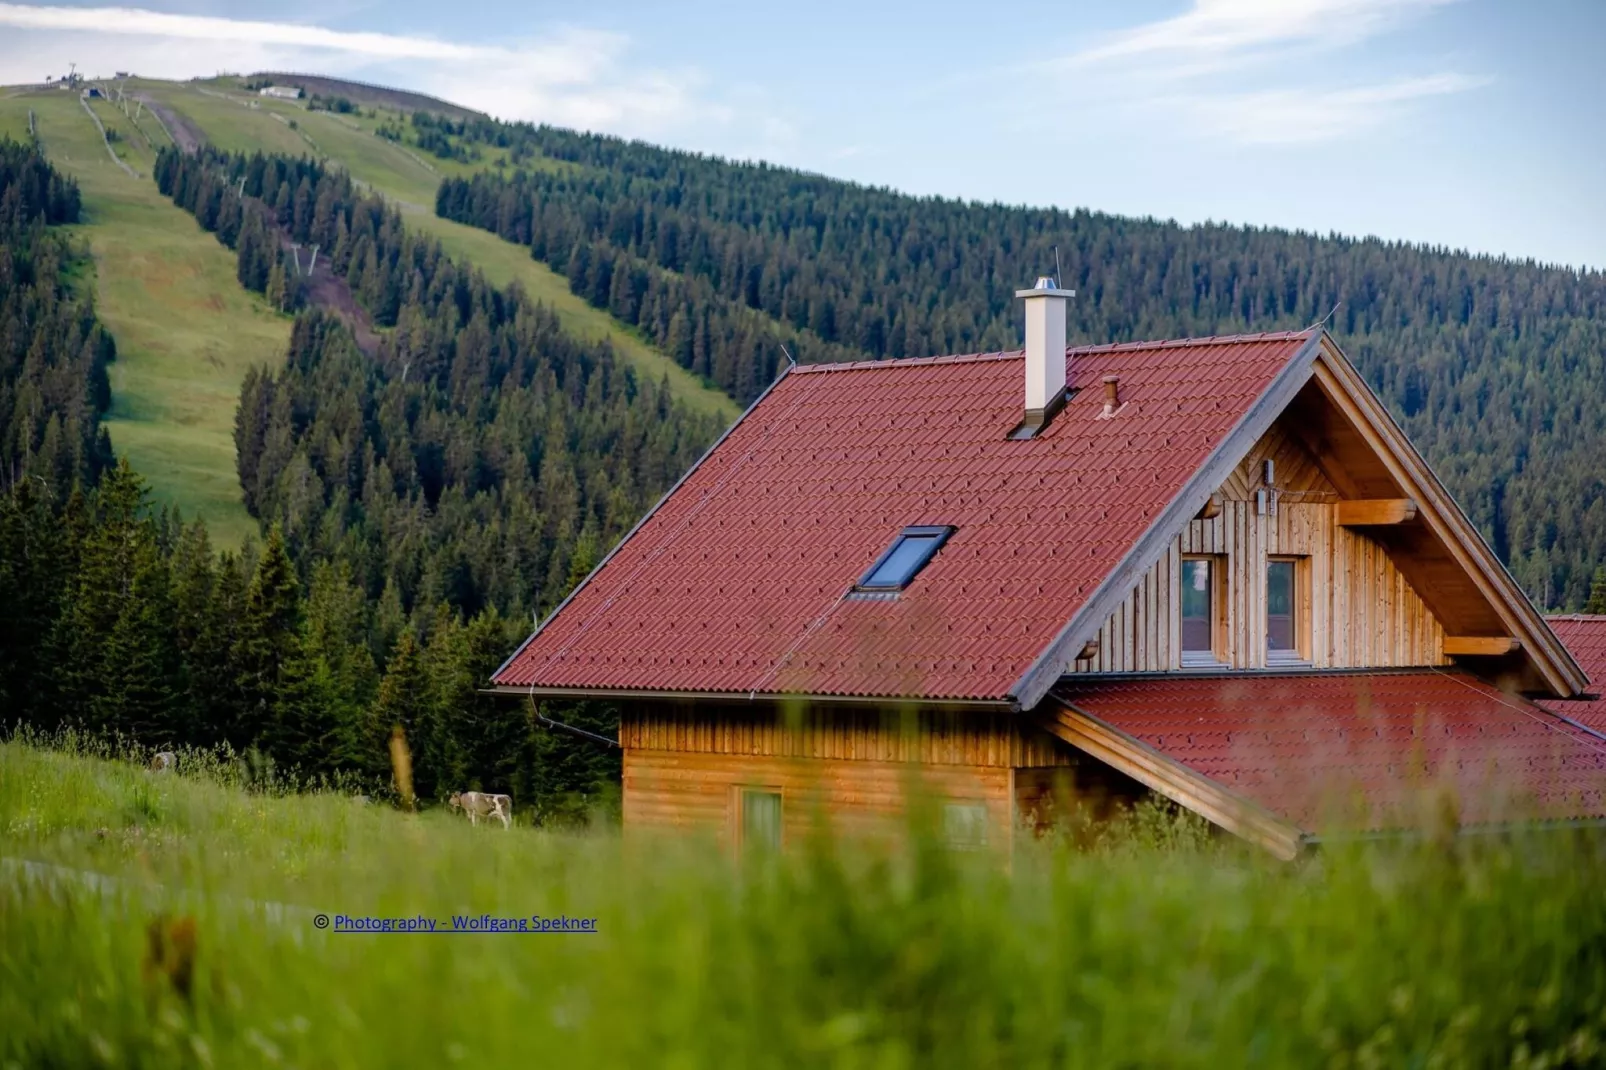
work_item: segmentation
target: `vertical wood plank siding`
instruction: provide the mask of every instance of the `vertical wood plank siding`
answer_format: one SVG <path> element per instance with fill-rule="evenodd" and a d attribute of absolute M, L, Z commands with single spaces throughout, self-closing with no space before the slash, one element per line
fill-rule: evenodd
<path fill-rule="evenodd" d="M 1193 520 L 1100 630 L 1096 656 L 1075 661 L 1072 672 L 1135 672 L 1180 670 L 1180 564 L 1183 554 L 1214 555 L 1224 560 L 1218 582 L 1226 582 L 1225 656 L 1231 668 L 1265 668 L 1266 561 L 1269 556 L 1292 555 L 1304 560 L 1298 595 L 1310 663 L 1317 668 L 1367 668 L 1449 664 L 1442 652 L 1443 628 L 1378 543 L 1360 530 L 1338 526 L 1335 505 L 1341 496 L 1306 450 L 1278 425 L 1268 432 L 1221 487 L 1221 513 L 1210 520 Z M 1264 460 L 1273 461 L 1276 507 L 1262 510 L 1256 495 L 1263 488 Z"/>
<path fill-rule="evenodd" d="M 619 742 L 624 749 L 850 761 L 1008 768 L 1070 764 L 1065 748 L 1043 732 L 1012 714 L 827 708 L 788 714 L 767 705 L 698 705 L 663 702 L 631 702 L 621 716 Z"/>

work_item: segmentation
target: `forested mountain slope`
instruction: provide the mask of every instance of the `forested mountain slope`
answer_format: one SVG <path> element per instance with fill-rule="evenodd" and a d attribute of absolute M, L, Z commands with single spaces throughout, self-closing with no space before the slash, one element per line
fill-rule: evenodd
<path fill-rule="evenodd" d="M 804 360 L 910 356 L 1016 347 L 1020 333 L 1013 291 L 1062 263 L 1062 284 L 1077 289 L 1070 327 L 1074 340 L 1092 343 L 1302 327 L 1329 316 L 1328 325 L 1530 593 L 1549 607 L 1579 605 L 1606 550 L 1606 276 L 1395 243 L 1216 225 L 1186 227 L 1145 219 L 919 198 L 768 166 L 741 164 L 552 128 L 478 120 L 457 121 L 419 114 L 413 122 L 465 143 L 494 144 L 531 167 L 445 179 L 436 200 L 440 215 L 493 230 L 569 276 L 574 291 L 640 329 L 681 362 L 747 401 L 768 382 L 783 360 L 774 341 L 788 339 Z"/>
<path fill-rule="evenodd" d="M 115 355 L 115 343 L 96 321 L 93 301 L 75 294 L 69 278 L 77 256 L 53 226 L 78 221 L 81 199 L 77 185 L 51 169 L 33 149 L 12 140 L 0 140 L 0 491 L 22 481 L 37 480 L 48 494 L 64 496 L 75 483 L 92 484 L 111 460 L 111 446 L 99 422 L 110 401 L 107 367 Z"/>
<path fill-rule="evenodd" d="M 490 606 L 521 616 L 556 604 L 577 568 L 584 572 L 693 461 L 720 428 L 674 404 L 665 385 L 639 379 L 603 346 L 586 344 L 563 332 L 551 311 L 512 288 L 500 290 L 444 254 L 438 243 L 405 229 L 400 214 L 379 197 L 359 191 L 348 174 L 303 158 L 246 156 L 205 149 L 193 155 L 167 149 L 156 163 L 158 186 L 237 253 L 241 282 L 287 308 L 296 304 L 283 241 L 322 246 L 324 270 L 337 274 L 384 332 L 372 360 L 359 352 L 348 332 L 316 314 L 298 322 L 284 372 L 253 375 L 246 383 L 236 424 L 237 462 L 247 507 L 261 519 L 280 526 L 296 560 L 343 560 L 375 600 L 397 612 L 445 602 L 469 614 Z"/>
<path fill-rule="evenodd" d="M 20 451 L 17 478 L 0 497 L 0 703 L 21 723 L 130 734 L 147 745 L 226 744 L 312 775 L 352 773 L 379 788 L 390 781 L 389 737 L 399 725 L 413 752 L 411 790 L 427 800 L 468 785 L 512 791 L 546 817 L 576 809 L 567 801 L 617 775 L 615 756 L 535 727 L 519 706 L 488 701 L 475 690 L 528 627 L 527 613 L 560 597 L 718 430 L 715 419 L 687 415 L 662 388 L 615 362 L 610 349 L 565 335 L 553 313 L 514 289 L 498 290 L 404 227 L 393 207 L 311 160 L 164 151 L 155 167 L 160 186 L 233 250 L 239 281 L 293 307 L 300 285 L 286 277 L 284 241 L 319 241 L 384 335 L 372 353 L 361 353 L 346 326 L 318 311 L 297 318 L 285 369 L 249 375 L 238 420 L 240 482 L 266 536 L 243 555 L 213 553 L 205 527 L 150 506 L 142 478 L 124 461 L 114 466 L 96 425 L 111 349 L 87 302 L 73 302 L 69 280 L 82 257 L 46 224 L 71 220 L 78 194 L 33 151 L 0 144 L 0 249 L 20 284 L 12 288 L 36 334 L 11 330 L 0 385 Z M 75 414 L 87 420 L 86 447 L 52 446 Z M 606 731 L 609 710 L 576 708 L 563 716 Z"/>

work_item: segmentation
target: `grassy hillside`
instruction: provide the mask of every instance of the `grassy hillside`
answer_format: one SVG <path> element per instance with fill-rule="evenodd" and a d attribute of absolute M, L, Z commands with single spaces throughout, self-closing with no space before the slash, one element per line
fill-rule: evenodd
<path fill-rule="evenodd" d="M 113 148 L 138 177 L 133 179 L 113 162 L 76 94 L 58 90 L 0 92 L 0 136 L 27 137 L 29 109 L 34 111 L 45 154 L 83 184 L 86 222 L 78 228 L 93 253 L 95 291 L 101 318 L 117 339 L 119 358 L 112 370 L 113 406 L 107 422 L 115 447 L 149 478 L 158 499 L 206 520 L 220 546 L 235 546 L 258 527 L 241 505 L 232 434 L 240 386 L 248 366 L 282 362 L 291 322 L 236 284 L 232 255 L 157 192 L 150 178 L 152 157 L 170 138 L 147 108 L 136 123 L 109 100 L 91 101 L 94 112 L 117 137 Z M 606 339 L 645 376 L 669 378 L 674 394 L 695 410 L 729 422 L 740 412 L 733 400 L 699 381 L 610 317 L 570 293 L 566 280 L 518 249 L 483 231 L 435 217 L 432 204 L 442 174 L 468 174 L 471 169 L 455 161 L 431 160 L 373 135 L 383 118 L 308 112 L 298 103 L 255 99 L 228 82 L 183 84 L 130 79 L 123 87 L 129 95 L 143 94 L 172 108 L 221 148 L 329 156 L 402 207 L 410 224 L 437 237 L 453 257 L 475 264 L 498 286 L 517 281 L 532 295 L 554 307 L 567 330 L 588 339 Z"/>
<path fill-rule="evenodd" d="M 178 776 L 8 743 L 0 747 L 0 1056 L 5 1065 L 359 1066 L 524 1064 L 599 1066 L 1345 1066 L 1592 1065 L 1606 1049 L 1606 922 L 1597 894 L 1605 875 L 1598 836 L 1336 851 L 1302 867 L 1195 845 L 1158 818 L 1102 848 L 1080 853 L 1023 841 L 1007 867 L 998 855 L 956 855 L 918 837 L 914 850 L 892 857 L 864 844 L 817 842 L 741 867 L 708 845 L 471 826 L 443 812 L 407 815 L 329 794 L 285 797 L 241 791 L 224 767 Z M 596 933 L 361 933 L 318 927 L 318 915 L 432 919 L 444 930 L 459 916 L 596 918 Z"/>
<path fill-rule="evenodd" d="M 291 322 L 240 288 L 234 279 L 234 257 L 159 193 L 150 178 L 151 146 L 167 140 L 147 113 L 137 128 L 107 101 L 94 105 L 102 122 L 121 136 L 115 147 L 140 177 L 132 179 L 110 160 L 98 131 L 73 93 L 46 91 L 0 97 L 0 131 L 26 134 L 28 110 L 33 109 L 46 156 L 81 182 L 86 222 L 76 228 L 93 253 L 95 291 L 99 316 L 116 338 L 119 356 L 111 371 L 114 404 L 106 422 L 116 449 L 152 480 L 162 499 L 178 506 L 187 515 L 205 517 L 219 545 L 236 545 L 257 526 L 241 505 L 232 438 L 233 416 L 245 370 L 253 364 L 282 362 Z"/>
<path fill-rule="evenodd" d="M 474 167 L 454 161 L 429 158 L 376 136 L 374 130 L 395 115 L 376 117 L 307 111 L 301 103 L 261 98 L 247 94 L 225 81 L 206 83 L 138 82 L 143 90 L 191 119 L 215 145 L 228 151 L 270 151 L 297 155 L 310 152 L 333 160 L 402 208 L 409 225 L 438 238 L 449 255 L 479 267 L 496 286 L 518 282 L 530 295 L 554 308 L 566 330 L 589 340 L 606 339 L 638 371 L 655 379 L 668 376 L 673 394 L 697 412 L 733 420 L 741 409 L 727 395 L 706 385 L 601 310 L 594 308 L 570 291 L 567 280 L 520 249 L 475 228 L 436 217 L 434 210 L 435 193 L 443 176 L 459 177 L 495 163 L 494 155 Z"/>

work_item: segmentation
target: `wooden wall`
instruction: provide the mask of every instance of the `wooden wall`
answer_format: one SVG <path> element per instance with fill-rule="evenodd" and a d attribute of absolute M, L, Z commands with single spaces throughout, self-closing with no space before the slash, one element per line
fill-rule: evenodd
<path fill-rule="evenodd" d="M 1097 656 L 1075 661 L 1073 672 L 1131 672 L 1180 670 L 1180 563 L 1185 554 L 1215 554 L 1226 580 L 1223 649 L 1228 665 L 1241 669 L 1265 667 L 1265 578 L 1267 557 L 1282 555 L 1301 557 L 1299 593 L 1302 628 L 1310 640 L 1303 654 L 1315 668 L 1420 666 L 1449 663 L 1442 653 L 1443 629 L 1380 545 L 1362 531 L 1338 526 L 1335 504 L 1341 497 L 1306 451 L 1278 425 L 1273 427 L 1220 489 L 1221 515 L 1191 523 L 1100 630 Z M 1263 487 L 1263 460 L 1274 461 L 1275 508 L 1260 509 L 1255 492 Z"/>
<path fill-rule="evenodd" d="M 902 827 L 917 792 L 941 801 L 977 802 L 989 809 L 991 845 L 1007 845 L 1016 819 L 1015 768 L 1068 768 L 1088 761 L 1017 716 L 982 712 L 876 711 L 837 707 L 788 713 L 767 705 L 642 703 L 631 703 L 621 714 L 620 741 L 623 748 L 623 809 L 625 828 L 703 830 L 733 843 L 739 822 L 738 796 L 742 787 L 780 791 L 785 837 L 797 837 L 822 816 L 843 832 L 857 834 Z"/>
<path fill-rule="evenodd" d="M 822 819 L 844 834 L 863 835 L 897 831 L 908 818 L 913 800 L 920 792 L 937 799 L 979 803 L 988 807 L 990 846 L 1006 846 L 1013 823 L 1013 770 L 1006 768 L 750 756 L 626 749 L 623 768 L 623 823 L 631 833 L 645 829 L 709 832 L 728 844 L 736 841 L 739 816 L 738 794 L 743 787 L 777 791 L 782 795 L 783 839 L 794 842 Z"/>
<path fill-rule="evenodd" d="M 954 711 L 897 711 L 833 705 L 798 711 L 779 710 L 768 703 L 701 704 L 662 702 L 632 702 L 621 717 L 619 742 L 623 748 L 680 752 L 1006 768 L 1065 764 L 1064 747 L 1047 734 L 1009 713 Z"/>

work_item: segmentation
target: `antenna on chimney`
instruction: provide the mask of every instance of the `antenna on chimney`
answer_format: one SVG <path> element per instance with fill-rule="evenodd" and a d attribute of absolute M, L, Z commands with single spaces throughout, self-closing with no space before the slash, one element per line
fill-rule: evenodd
<path fill-rule="evenodd" d="M 1055 279 L 1056 285 L 1063 285 L 1063 278 L 1057 244 L 1053 248 L 1056 269 L 1055 274 Z"/>

